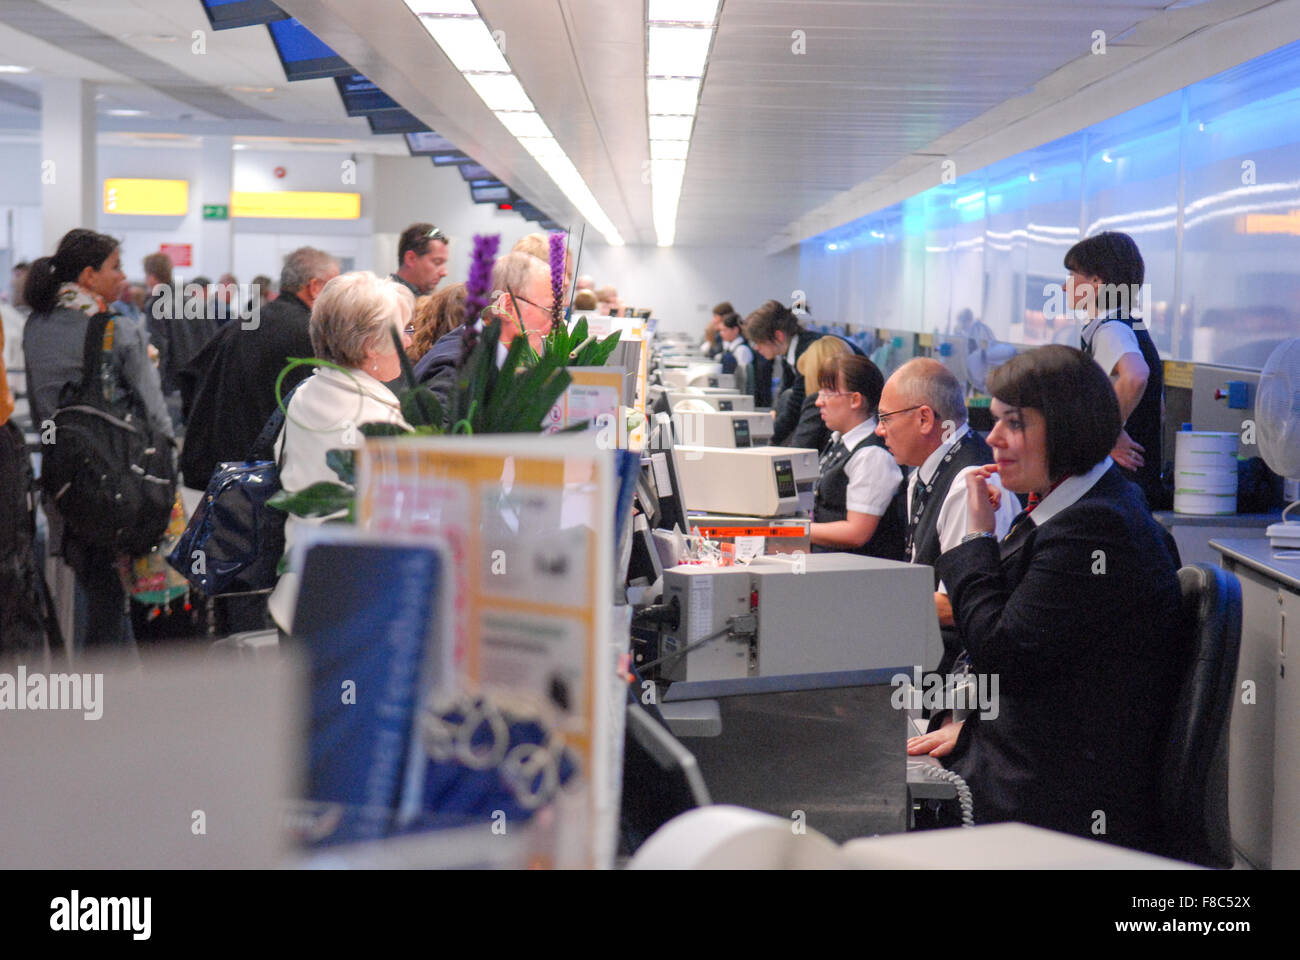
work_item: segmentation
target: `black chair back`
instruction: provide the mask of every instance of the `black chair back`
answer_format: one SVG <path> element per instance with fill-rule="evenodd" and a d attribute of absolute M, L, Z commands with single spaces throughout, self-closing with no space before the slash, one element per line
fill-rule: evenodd
<path fill-rule="evenodd" d="M 1227 786 L 1228 727 L 1234 697 L 1241 632 L 1242 602 L 1240 585 L 1235 575 L 1217 567 L 1197 562 L 1179 570 L 1186 638 L 1186 668 L 1172 714 L 1161 779 L 1161 809 L 1167 856 L 1209 867 L 1231 868 L 1233 859 L 1228 817 Z"/>

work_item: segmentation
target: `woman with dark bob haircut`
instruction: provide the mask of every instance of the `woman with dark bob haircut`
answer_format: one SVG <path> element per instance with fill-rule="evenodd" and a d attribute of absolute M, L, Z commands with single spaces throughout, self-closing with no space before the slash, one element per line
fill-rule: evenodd
<path fill-rule="evenodd" d="M 1123 477 L 1108 455 L 1120 430 L 1118 404 L 1108 378 L 1084 352 L 1065 346 L 1047 346 L 1017 356 L 989 374 L 995 425 L 988 438 L 996 461 L 967 477 L 969 531 L 960 544 L 939 556 L 935 570 L 947 586 L 971 671 L 982 676 L 994 703 L 962 719 L 946 712 L 933 718 L 929 733 L 909 740 L 909 753 L 938 756 L 971 786 L 976 822 L 1018 821 L 1155 852 L 1163 848 L 1163 828 L 1158 816 L 1158 779 L 1183 658 L 1180 636 L 1180 590 L 1174 561 L 1138 487 Z M 993 537 L 996 490 L 985 482 L 996 471 L 1005 489 L 1030 496 L 1030 505 L 1000 544 Z"/>

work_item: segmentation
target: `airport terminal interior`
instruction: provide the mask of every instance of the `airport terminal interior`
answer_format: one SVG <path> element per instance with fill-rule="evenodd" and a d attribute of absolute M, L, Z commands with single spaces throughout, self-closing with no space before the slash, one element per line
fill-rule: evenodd
<path fill-rule="evenodd" d="M 1300 0 L 129 0 L 0 0 L 0 754 L 0 856 L 5 868 L 1051 869 L 1265 871 L 1300 867 L 1300 671 L 1284 672 L 1300 634 Z"/>

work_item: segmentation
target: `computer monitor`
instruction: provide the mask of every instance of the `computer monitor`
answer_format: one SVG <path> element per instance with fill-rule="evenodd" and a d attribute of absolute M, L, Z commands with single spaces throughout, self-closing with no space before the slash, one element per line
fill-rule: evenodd
<path fill-rule="evenodd" d="M 498 181 L 477 181 L 471 183 L 471 195 L 474 203 L 510 203 L 514 194 L 509 187 Z"/>
<path fill-rule="evenodd" d="M 457 166 L 474 163 L 473 159 L 467 155 L 459 152 L 454 152 L 450 153 L 439 153 L 431 155 L 432 162 L 436 167 Z"/>
<path fill-rule="evenodd" d="M 423 130 L 404 134 L 410 155 L 415 156 L 431 156 L 444 153 L 459 153 L 458 148 L 449 140 L 440 134 L 430 130 Z"/>
<path fill-rule="evenodd" d="M 280 20 L 289 19 L 288 15 L 271 0 L 202 0 L 204 10 L 213 29 L 218 30 L 266 24 Z"/>
<path fill-rule="evenodd" d="M 495 180 L 499 179 L 490 171 L 485 167 L 470 160 L 470 162 L 460 163 L 457 167 L 458 171 L 464 180 L 468 181 L 483 180 Z"/>
<path fill-rule="evenodd" d="M 642 464 L 643 478 L 649 491 L 654 497 L 650 522 L 655 529 L 679 529 L 683 534 L 688 531 L 685 513 L 685 500 L 681 495 L 676 466 L 671 451 L 658 450 L 650 452 L 644 456 Z"/>
<path fill-rule="evenodd" d="M 337 87 L 348 117 L 362 117 L 389 110 L 401 110 L 401 106 L 379 88 L 377 84 L 360 74 L 334 77 L 334 81 Z"/>
<path fill-rule="evenodd" d="M 355 69 L 296 19 L 288 18 L 266 24 L 271 38 L 288 80 L 295 81 L 335 77 L 355 73 Z"/>
<path fill-rule="evenodd" d="M 395 109 L 371 114 L 365 117 L 373 134 L 405 134 L 421 132 L 431 132 L 425 123 L 403 109 Z"/>
<path fill-rule="evenodd" d="M 621 806 L 620 813 L 621 853 L 631 854 L 662 825 L 682 813 L 712 802 L 695 756 L 667 729 L 666 725 L 629 696 L 627 700 Z"/>

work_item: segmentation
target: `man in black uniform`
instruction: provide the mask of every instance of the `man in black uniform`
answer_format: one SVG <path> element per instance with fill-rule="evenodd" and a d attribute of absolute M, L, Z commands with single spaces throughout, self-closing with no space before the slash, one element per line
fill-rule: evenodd
<path fill-rule="evenodd" d="M 958 545 L 968 529 L 966 473 L 994 461 L 990 447 L 968 426 L 963 387 L 941 362 L 928 358 L 916 358 L 902 365 L 887 381 L 881 395 L 876 431 L 901 467 L 913 467 L 907 485 L 906 560 L 933 566 L 941 553 Z M 946 674 L 962 647 L 955 628 L 947 593 L 935 574 L 936 599 L 944 641 L 944 652 L 937 671 Z M 1004 494 L 995 515 L 997 539 L 1005 536 L 1021 507 L 1014 495 Z M 996 475 L 987 482 L 996 485 Z"/>
<path fill-rule="evenodd" d="M 1152 510 L 1165 507 L 1165 493 L 1161 479 L 1164 391 L 1162 362 L 1144 321 L 1131 315 L 1140 298 L 1145 266 L 1135 242 L 1126 234 L 1108 231 L 1075 243 L 1063 259 L 1069 275 L 1065 285 L 1067 307 L 1087 312 L 1088 322 L 1082 331 L 1081 348 L 1093 358 L 1113 382 L 1124 427 L 1111 456 L 1127 478 L 1138 484 Z"/>

